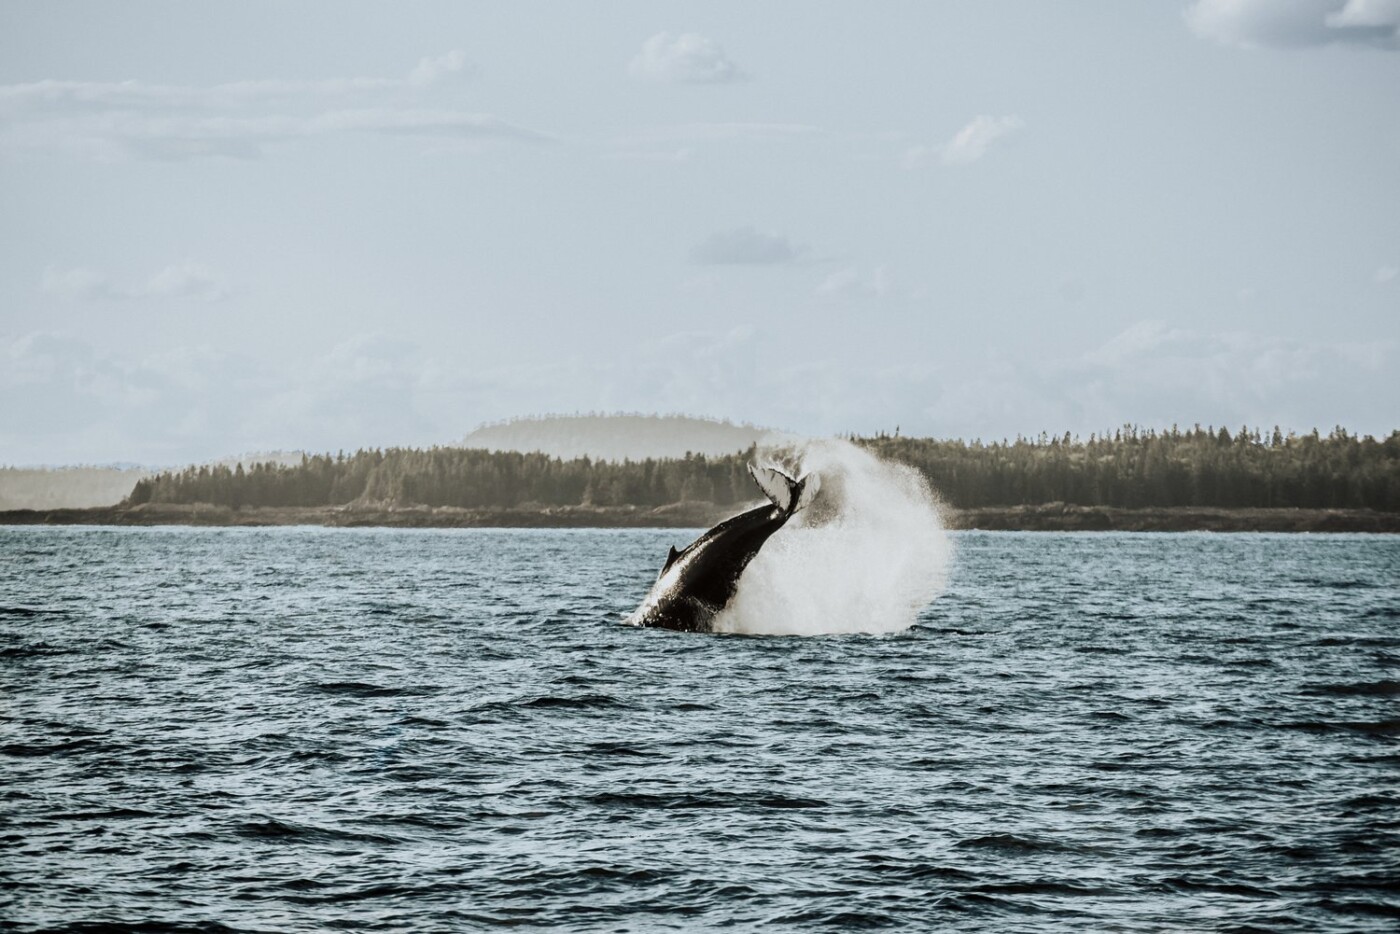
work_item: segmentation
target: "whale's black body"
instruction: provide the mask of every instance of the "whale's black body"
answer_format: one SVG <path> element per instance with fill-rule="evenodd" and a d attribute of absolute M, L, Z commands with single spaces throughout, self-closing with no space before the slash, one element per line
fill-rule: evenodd
<path fill-rule="evenodd" d="M 813 474 L 796 481 L 774 468 L 750 468 L 750 472 L 772 502 L 723 521 L 678 553 L 674 547 L 646 599 L 626 620 L 633 625 L 689 632 L 711 632 L 714 618 L 731 602 L 744 569 L 768 539 L 815 496 L 819 483 Z"/>

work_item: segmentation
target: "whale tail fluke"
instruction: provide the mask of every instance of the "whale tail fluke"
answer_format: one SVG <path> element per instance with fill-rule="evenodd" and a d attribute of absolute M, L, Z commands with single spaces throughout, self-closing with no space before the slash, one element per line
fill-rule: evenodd
<path fill-rule="evenodd" d="M 776 507 L 790 516 L 810 504 L 820 487 L 819 475 L 809 473 L 796 481 L 782 471 L 772 467 L 760 467 L 750 464 L 749 471 L 760 488 Z"/>

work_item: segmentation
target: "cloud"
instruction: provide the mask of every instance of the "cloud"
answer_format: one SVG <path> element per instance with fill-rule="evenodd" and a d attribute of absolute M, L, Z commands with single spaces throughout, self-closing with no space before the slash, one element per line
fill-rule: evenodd
<path fill-rule="evenodd" d="M 44 293 L 71 300 L 117 300 L 127 298 L 126 294 L 114 287 L 104 273 L 87 267 L 77 267 L 66 269 L 51 266 L 44 269 L 39 289 Z"/>
<path fill-rule="evenodd" d="M 1400 268 L 1393 265 L 1383 265 L 1375 270 L 1373 277 L 1373 281 L 1378 284 L 1384 284 L 1395 280 L 1400 274 Z"/>
<path fill-rule="evenodd" d="M 960 130 L 942 149 L 941 156 L 943 163 L 951 165 L 965 165 L 976 161 L 984 155 L 993 143 L 1023 127 L 1023 122 L 1018 116 L 995 117 L 980 115 Z"/>
<path fill-rule="evenodd" d="M 1301 48 L 1334 44 L 1366 46 L 1391 50 L 1400 49 L 1400 0 L 1235 0 L 1196 0 L 1184 14 L 1189 27 L 1199 36 L 1227 45 L 1243 47 Z"/>
<path fill-rule="evenodd" d="M 434 84 L 446 76 L 468 71 L 468 64 L 464 53 L 459 50 L 452 50 L 440 56 L 432 58 L 424 57 L 409 74 L 407 81 L 411 85 L 424 86 Z"/>
<path fill-rule="evenodd" d="M 423 60 L 405 77 L 328 79 L 313 81 L 245 81 L 206 87 L 163 85 L 136 81 L 108 82 L 46 81 L 0 86 L 0 150 L 16 154 L 62 152 L 82 158 L 108 161 L 131 157 L 164 160 L 221 157 L 243 159 L 259 157 L 275 144 L 335 135 L 362 134 L 441 139 L 543 141 L 548 135 L 506 122 L 493 115 L 433 105 L 434 91 L 447 76 L 467 71 L 465 56 L 456 51 Z"/>
<path fill-rule="evenodd" d="M 628 72 L 631 77 L 640 80 L 667 83 L 711 84 L 735 82 L 747 77 L 727 56 L 721 46 L 712 40 L 694 33 L 685 33 L 673 38 L 669 33 L 661 32 L 650 37 L 644 43 L 642 49 L 630 62 Z"/>
<path fill-rule="evenodd" d="M 214 302 L 230 297 L 233 291 L 226 277 L 208 265 L 200 263 L 173 264 L 153 274 L 142 284 L 132 287 L 124 287 L 114 283 L 106 273 L 87 267 L 64 269 L 53 266 L 45 267 L 39 288 L 44 293 L 70 300 L 93 301 L 126 301 L 146 299 L 169 299 Z"/>
<path fill-rule="evenodd" d="M 18 141 L 21 147 L 33 149 L 64 149 L 81 156 L 105 160 L 131 156 L 170 161 L 218 156 L 236 159 L 258 158 L 273 144 L 334 135 L 365 134 L 436 139 L 546 141 L 547 135 L 502 121 L 493 115 L 457 112 L 378 108 L 331 111 L 304 117 L 277 115 L 254 117 L 210 116 L 158 116 L 114 114 L 63 121 L 59 126 L 44 127 Z"/>
<path fill-rule="evenodd" d="M 1013 115 L 998 117 L 979 115 L 955 134 L 953 138 L 943 144 L 930 146 L 919 144 L 906 149 L 900 162 L 907 169 L 921 168 L 936 158 L 944 165 L 957 166 L 968 165 L 981 159 L 995 142 L 1024 127 L 1024 122 L 1020 117 Z"/>
<path fill-rule="evenodd" d="M 228 297 L 232 293 L 225 278 L 215 270 L 203 264 L 188 263 L 169 266 L 152 276 L 147 282 L 142 291 L 145 296 L 196 300 L 210 302 L 218 301 Z"/>
<path fill-rule="evenodd" d="M 844 268 L 830 274 L 815 289 L 817 296 L 826 298 L 881 297 L 889 295 L 893 290 L 893 279 L 890 269 L 887 265 L 880 265 L 873 268 L 867 276 L 861 269 L 854 267 Z"/>
<path fill-rule="evenodd" d="M 775 233 L 759 231 L 750 225 L 731 230 L 714 233 L 698 244 L 691 251 L 691 260 L 702 265 L 772 265 L 792 263 L 804 252 L 805 248 L 794 244 L 785 237 Z"/>
<path fill-rule="evenodd" d="M 163 84 L 133 80 L 114 82 L 91 82 L 53 79 L 0 86 L 0 114 L 11 114 L 30 108 L 51 111 L 65 106 L 75 110 L 94 110 L 112 108 L 131 110 L 219 109 L 255 105 L 283 98 L 353 97 L 380 91 L 416 91 L 435 84 L 450 74 L 470 73 L 464 54 L 455 50 L 434 58 L 425 58 L 404 78 L 355 77 L 297 81 L 277 80 L 252 80 L 224 83 L 207 87 Z"/>

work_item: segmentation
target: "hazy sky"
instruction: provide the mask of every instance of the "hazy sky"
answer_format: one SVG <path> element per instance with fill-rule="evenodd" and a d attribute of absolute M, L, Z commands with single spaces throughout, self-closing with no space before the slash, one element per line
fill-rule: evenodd
<path fill-rule="evenodd" d="M 683 411 L 814 433 L 902 428 L 905 433 L 992 437 L 1177 422 L 1391 431 L 1400 421 L 1400 0 L 1204 0 L 1200 2 L 622 3 L 1 3 L 0 23 L 0 463 L 181 462 L 247 450 L 452 442 L 482 421 L 547 411 Z"/>

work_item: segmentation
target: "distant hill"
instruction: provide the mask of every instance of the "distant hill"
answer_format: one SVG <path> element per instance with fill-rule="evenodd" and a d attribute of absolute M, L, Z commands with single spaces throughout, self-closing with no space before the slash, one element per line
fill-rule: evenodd
<path fill-rule="evenodd" d="M 153 475 L 154 471 L 143 467 L 94 467 L 26 468 L 4 467 L 0 469 L 0 510 L 85 508 L 115 505 L 125 498 L 139 480 Z"/>
<path fill-rule="evenodd" d="M 566 459 L 586 456 L 596 460 L 619 461 L 684 457 L 687 452 L 712 456 L 732 454 L 746 449 L 773 432 L 750 425 L 738 425 L 725 421 L 675 415 L 619 415 L 545 416 L 519 419 L 483 426 L 470 433 L 462 442 L 463 447 L 497 451 L 540 452 Z"/>
<path fill-rule="evenodd" d="M 131 465 L 43 467 L 0 467 L 0 510 L 33 509 L 39 510 L 92 508 L 116 505 L 128 496 L 139 480 L 156 475 L 166 468 Z M 301 452 L 271 451 L 230 456 L 209 463 L 232 468 L 240 464 L 247 468 L 256 463 L 272 463 L 288 467 L 300 464 L 303 457 Z"/>

